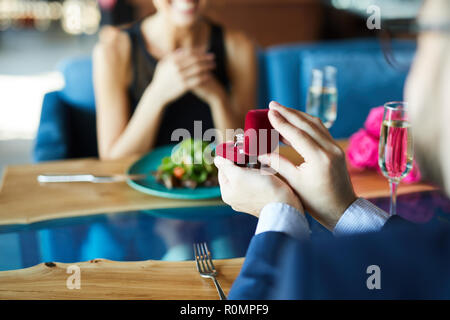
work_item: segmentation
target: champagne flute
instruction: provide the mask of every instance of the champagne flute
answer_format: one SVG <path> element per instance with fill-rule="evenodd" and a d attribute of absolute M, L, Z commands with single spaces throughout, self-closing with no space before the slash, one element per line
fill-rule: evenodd
<path fill-rule="evenodd" d="M 390 209 L 390 215 L 396 215 L 396 206 L 397 188 L 400 181 L 411 171 L 413 163 L 413 147 L 412 134 L 410 124 L 406 110 L 407 106 L 407 102 L 389 102 L 384 105 L 384 113 L 380 136 L 379 147 L 379 157 L 378 162 L 384 176 L 389 179 L 391 200 Z"/>
<path fill-rule="evenodd" d="M 335 121 L 337 116 L 337 98 L 336 77 L 337 69 L 332 66 L 325 66 L 323 70 L 317 69 L 313 69 L 312 72 L 311 84 L 308 93 L 306 105 L 306 112 L 321 119 L 327 129 L 331 128 Z"/>

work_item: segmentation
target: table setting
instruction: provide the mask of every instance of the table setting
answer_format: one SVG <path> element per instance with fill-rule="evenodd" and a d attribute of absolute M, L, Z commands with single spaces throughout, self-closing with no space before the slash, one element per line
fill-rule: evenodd
<path fill-rule="evenodd" d="M 235 141 L 212 146 L 202 141 L 186 140 L 178 144 L 159 147 L 146 154 L 117 160 L 100 160 L 92 158 L 45 162 L 31 165 L 10 166 L 6 168 L 0 192 L 0 237 L 17 237 L 20 243 L 19 254 L 22 258 L 14 263 L 5 256 L 0 261 L 0 298 L 116 299 L 225 299 L 233 281 L 237 277 L 249 243 L 255 231 L 257 218 L 233 211 L 221 201 L 215 165 L 205 161 L 205 154 L 227 158 L 240 166 L 261 168 L 256 156 L 264 153 L 277 152 L 299 166 L 304 161 L 292 147 L 267 140 L 267 132 L 273 129 L 268 122 L 268 109 L 254 109 L 247 114 L 244 134 L 235 136 Z M 397 133 L 389 128 L 407 128 L 407 119 L 400 103 L 389 104 L 372 110 L 363 128 L 347 139 L 339 140 L 338 144 L 346 152 L 348 169 L 356 194 L 368 199 L 392 214 L 410 214 L 403 218 L 423 224 L 434 218 L 447 220 L 444 213 L 449 204 L 434 186 L 420 181 L 420 173 L 414 165 L 410 137 L 405 130 Z M 312 87 L 322 85 L 322 74 L 316 71 L 310 92 L 327 95 L 325 109 L 314 105 L 318 97 L 310 95 L 307 102 L 309 113 L 319 116 L 329 129 L 335 120 L 337 110 L 336 97 L 330 96 L 330 88 Z M 83 273 L 82 290 L 68 290 L 65 269 L 76 265 Z M 313 236 L 321 236 L 331 234 L 323 227 L 308 216 Z M 412 202 L 431 203 L 412 215 L 402 208 Z M 333 86 L 336 72 L 331 66 L 324 69 L 327 82 Z M 398 155 L 389 153 L 392 147 L 399 146 Z M 261 130 L 266 130 L 265 136 L 260 135 Z M 400 157 L 406 151 L 407 159 Z M 399 182 L 407 176 L 406 182 Z"/>

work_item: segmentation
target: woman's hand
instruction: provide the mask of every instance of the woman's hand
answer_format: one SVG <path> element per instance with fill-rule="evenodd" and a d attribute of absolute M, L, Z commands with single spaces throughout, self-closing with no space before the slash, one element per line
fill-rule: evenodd
<path fill-rule="evenodd" d="M 188 91 L 201 85 L 210 79 L 210 71 L 215 68 L 214 55 L 210 53 L 206 53 L 201 49 L 179 49 L 161 59 L 157 65 L 153 78 L 148 88 L 151 88 L 153 92 L 157 92 L 162 101 L 162 106 L 176 99 Z"/>
<path fill-rule="evenodd" d="M 227 95 L 225 90 L 223 86 L 210 71 L 206 75 L 207 79 L 192 89 L 192 92 L 198 97 L 213 107 L 217 104 L 226 100 Z"/>
<path fill-rule="evenodd" d="M 218 177 L 223 201 L 231 206 L 234 210 L 247 213 L 259 217 L 260 212 L 265 205 L 275 202 L 285 203 L 290 205 L 303 213 L 303 208 L 298 198 L 289 186 L 279 178 L 274 175 L 261 170 L 237 167 L 233 162 L 218 156 L 213 160 L 219 170 Z"/>
<path fill-rule="evenodd" d="M 311 215 L 328 229 L 333 230 L 337 222 L 344 212 L 356 198 L 349 176 L 346 165 L 344 152 L 336 143 L 320 120 L 305 113 L 292 109 L 287 108 L 275 102 L 270 102 L 269 119 L 272 125 L 280 134 L 285 141 L 289 144 L 303 157 L 305 162 L 297 166 L 277 154 L 264 155 L 259 157 L 260 162 L 270 166 L 279 173 L 298 195 L 304 207 Z"/>

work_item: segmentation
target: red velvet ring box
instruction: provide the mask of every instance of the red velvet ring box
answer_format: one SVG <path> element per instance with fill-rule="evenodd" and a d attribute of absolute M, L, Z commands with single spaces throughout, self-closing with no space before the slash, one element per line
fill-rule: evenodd
<path fill-rule="evenodd" d="M 255 109 L 248 112 L 245 119 L 244 138 L 243 146 L 238 144 L 236 147 L 234 142 L 228 142 L 220 144 L 216 148 L 216 154 L 232 161 L 238 164 L 246 164 L 252 161 L 256 162 L 255 158 L 259 155 L 269 153 L 275 150 L 278 144 L 278 137 L 271 137 L 275 132 L 268 118 L 269 109 Z"/>
<path fill-rule="evenodd" d="M 235 142 L 224 142 L 226 143 L 219 144 L 216 148 L 216 155 L 220 156 L 241 165 L 247 164 L 249 162 L 248 155 L 244 154 L 243 149 L 241 146 L 235 146 Z"/>

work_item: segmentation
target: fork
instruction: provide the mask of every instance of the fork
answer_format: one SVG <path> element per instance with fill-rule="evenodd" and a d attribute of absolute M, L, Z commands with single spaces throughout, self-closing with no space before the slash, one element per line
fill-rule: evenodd
<path fill-rule="evenodd" d="M 214 266 L 211 256 L 210 252 L 205 242 L 202 243 L 197 243 L 193 245 L 194 253 L 198 271 L 202 277 L 212 279 L 214 283 L 219 295 L 221 300 L 228 300 L 220 285 L 216 278 L 217 272 Z"/>

